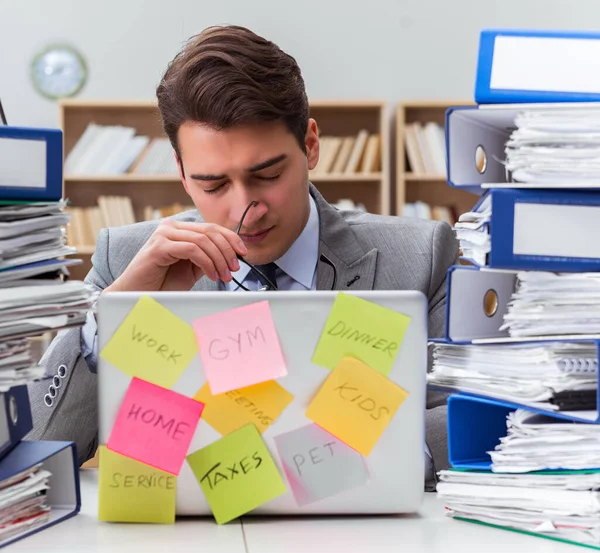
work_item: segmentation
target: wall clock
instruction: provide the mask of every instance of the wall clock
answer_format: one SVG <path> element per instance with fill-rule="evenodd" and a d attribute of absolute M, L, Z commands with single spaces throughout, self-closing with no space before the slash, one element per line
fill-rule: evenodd
<path fill-rule="evenodd" d="M 74 96 L 81 90 L 87 80 L 87 67 L 84 58 L 74 47 L 64 44 L 54 44 L 48 46 L 40 52 L 35 55 L 31 63 L 31 77 L 36 90 L 45 97 L 55 99 Z"/>

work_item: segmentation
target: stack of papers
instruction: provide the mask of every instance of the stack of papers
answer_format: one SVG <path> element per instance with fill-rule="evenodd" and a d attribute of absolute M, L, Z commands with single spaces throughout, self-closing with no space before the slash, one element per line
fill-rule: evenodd
<path fill-rule="evenodd" d="M 69 221 L 70 215 L 64 213 L 65 202 L 29 202 L 15 203 L 0 201 L 0 287 L 31 284 L 30 277 L 45 278 L 57 278 L 68 266 L 81 262 L 74 259 L 60 259 L 76 252 L 74 248 L 67 246 L 64 227 Z"/>
<path fill-rule="evenodd" d="M 564 188 L 585 187 L 597 188 L 600 177 L 600 108 L 575 109 L 523 110 L 515 119 L 516 128 L 506 145 L 506 168 L 511 174 L 513 181 L 541 188 L 556 187 Z"/>
<path fill-rule="evenodd" d="M 507 422 L 508 431 L 507 436 L 503 437 L 493 451 L 488 452 L 492 460 L 492 470 L 496 472 L 519 473 L 546 470 L 558 470 L 562 469 L 573 470 L 596 468 L 600 469 L 600 425 L 570 422 L 519 409 L 509 414 Z"/>
<path fill-rule="evenodd" d="M 597 347 L 594 342 L 541 342 L 494 345 L 470 345 L 435 343 L 433 351 L 433 371 L 427 375 L 428 383 L 449 389 L 481 394 L 503 400 L 511 401 L 549 410 L 560 410 L 560 405 L 555 400 L 559 393 L 569 391 L 597 390 L 598 356 Z"/>
<path fill-rule="evenodd" d="M 15 535 L 30 531 L 46 523 L 50 519 L 51 510 L 47 503 L 47 492 L 49 485 L 50 472 L 41 468 L 40 464 L 0 483 L 0 541 L 4 541 Z"/>
<path fill-rule="evenodd" d="M 32 362 L 28 337 L 40 335 L 50 330 L 54 331 L 83 325 L 88 311 L 97 297 L 97 292 L 91 286 L 80 281 L 68 281 L 59 285 L 55 284 L 28 286 L 0 289 L 0 391 L 5 391 L 14 386 L 24 384 L 45 377 L 45 367 L 36 365 Z"/>
<path fill-rule="evenodd" d="M 600 273 L 559 273 L 527 271 L 517 273 L 518 285 L 510 300 L 501 330 L 507 330 L 511 337 L 524 337 L 562 335 L 600 335 Z"/>
<path fill-rule="evenodd" d="M 439 472 L 440 481 L 437 486 L 438 497 L 444 501 L 447 516 L 500 526 L 574 542 L 600 546 L 600 474 L 596 472 L 584 473 L 542 473 L 522 475 L 501 475 L 483 472 L 466 472 L 450 470 Z"/>
<path fill-rule="evenodd" d="M 489 229 L 489 224 L 492 212 L 491 196 L 487 195 L 482 200 L 476 210 L 460 215 L 458 221 L 454 226 L 454 231 L 459 242 L 462 253 L 462 257 L 471 261 L 477 265 L 484 266 L 487 264 L 487 256 L 491 249 L 491 239 Z"/>

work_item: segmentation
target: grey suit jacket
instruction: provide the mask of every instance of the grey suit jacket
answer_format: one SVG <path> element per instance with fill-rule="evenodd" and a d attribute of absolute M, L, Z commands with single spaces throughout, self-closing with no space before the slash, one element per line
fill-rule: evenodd
<path fill-rule="evenodd" d="M 319 259 L 317 269 L 317 289 L 325 290 L 420 290 L 429 300 L 429 337 L 442 335 L 444 322 L 446 270 L 457 261 L 458 245 L 450 225 L 434 221 L 373 215 L 360 212 L 340 212 L 326 202 L 312 184 L 311 191 L 318 209 L 320 224 Z M 45 405 L 44 396 L 48 390 L 48 381 L 33 383 L 29 388 L 34 426 L 27 439 L 72 440 L 77 443 L 80 464 L 92 457 L 97 447 L 97 390 L 96 375 L 90 371 L 81 353 L 80 329 L 71 329 L 58 334 L 41 360 L 53 372 L 67 372 L 51 406 Z M 92 260 L 93 266 L 85 280 L 101 291 L 110 285 L 125 269 L 159 224 L 152 221 L 101 230 Z M 427 398 L 426 437 L 434 462 L 434 472 L 448 467 L 445 396 L 429 392 Z M 193 290 L 218 290 L 218 284 L 204 277 L 194 285 Z M 177 220 L 197 222 L 200 218 L 196 210 L 176 215 Z"/>

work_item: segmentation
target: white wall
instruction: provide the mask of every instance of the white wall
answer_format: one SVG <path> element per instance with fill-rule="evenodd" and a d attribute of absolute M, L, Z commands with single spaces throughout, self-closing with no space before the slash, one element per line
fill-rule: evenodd
<path fill-rule="evenodd" d="M 400 0 L 17 0 L 0 0 L 0 94 L 11 125 L 57 126 L 58 122 L 57 104 L 37 95 L 29 79 L 29 63 L 36 51 L 50 41 L 70 41 L 81 50 L 88 61 L 90 72 L 88 84 L 79 96 L 85 98 L 152 98 L 162 72 L 186 39 L 208 25 L 228 23 L 242 24 L 271 39 L 295 57 L 302 66 L 310 98 L 383 98 L 393 105 L 397 100 L 419 98 L 472 99 L 479 31 L 486 27 L 548 28 L 595 30 L 600 20 L 600 2 L 595 0 Z"/>

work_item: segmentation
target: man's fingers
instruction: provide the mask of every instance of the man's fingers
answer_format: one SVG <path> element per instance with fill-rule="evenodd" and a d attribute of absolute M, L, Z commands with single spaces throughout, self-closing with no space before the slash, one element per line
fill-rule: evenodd
<path fill-rule="evenodd" d="M 214 281 L 219 280 L 219 275 L 214 264 L 209 256 L 195 244 L 191 242 L 177 241 L 170 241 L 169 246 L 165 249 L 165 253 L 175 262 L 181 260 L 189 260 L 196 266 L 201 268 L 205 275 Z"/>
<path fill-rule="evenodd" d="M 219 233 L 213 232 L 209 235 L 198 232 L 180 229 L 173 227 L 166 227 L 161 233 L 165 243 L 164 248 L 170 249 L 169 243 L 179 242 L 192 244 L 198 248 L 209 257 L 217 273 L 217 277 L 226 282 L 231 281 L 231 275 L 230 270 L 237 270 L 235 262 L 236 262 L 235 253 L 227 241 L 223 239 Z M 222 242 L 214 242 L 220 238 Z"/>
<path fill-rule="evenodd" d="M 236 253 L 242 256 L 247 255 L 248 251 L 242 239 L 233 231 L 218 225 L 207 223 L 202 223 L 184 222 L 176 221 L 172 226 L 178 229 L 191 231 L 196 233 L 211 234 L 217 232 L 225 237 Z"/>

